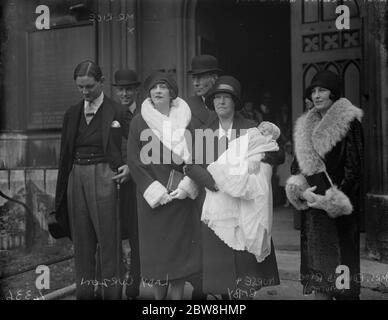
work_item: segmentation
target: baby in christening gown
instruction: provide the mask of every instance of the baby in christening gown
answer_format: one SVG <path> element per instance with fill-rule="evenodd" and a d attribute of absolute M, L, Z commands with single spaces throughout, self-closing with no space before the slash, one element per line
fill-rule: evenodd
<path fill-rule="evenodd" d="M 272 167 L 268 164 L 261 162 L 267 152 L 280 150 L 276 141 L 280 135 L 280 129 L 271 122 L 263 122 L 256 128 L 249 128 L 245 134 L 230 142 L 227 150 L 214 162 L 209 165 L 207 169 L 214 179 L 219 190 L 215 192 L 206 189 L 206 196 L 203 207 L 201 220 L 209 226 L 222 241 L 235 250 L 246 250 L 255 255 L 258 262 L 262 262 L 271 252 L 272 207 L 272 190 L 271 185 Z"/>

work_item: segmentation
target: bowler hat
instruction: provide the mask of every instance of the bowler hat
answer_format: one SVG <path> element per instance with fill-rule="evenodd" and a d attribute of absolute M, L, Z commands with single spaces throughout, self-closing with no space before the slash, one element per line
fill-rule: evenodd
<path fill-rule="evenodd" d="M 172 76 L 168 73 L 159 71 L 155 71 L 157 72 L 154 72 L 149 76 L 147 78 L 144 82 L 144 87 L 147 93 L 149 93 L 152 87 L 159 83 L 163 82 L 167 84 L 172 91 L 173 93 L 171 98 L 173 99 L 177 98 L 178 94 L 178 87 L 176 82 Z"/>
<path fill-rule="evenodd" d="M 189 70 L 188 73 L 193 75 L 206 73 L 211 72 L 217 73 L 217 74 L 222 71 L 222 70 L 218 68 L 218 61 L 214 56 L 210 55 L 197 55 L 199 56 L 195 56 L 192 60 L 191 66 L 192 70 Z"/>
<path fill-rule="evenodd" d="M 115 83 L 112 84 L 112 86 L 138 86 L 141 84 L 140 83 L 137 79 L 137 75 L 135 71 L 128 69 L 121 69 L 117 71 L 116 71 L 114 76 L 115 78 Z"/>
<path fill-rule="evenodd" d="M 336 99 L 339 99 L 341 95 L 342 91 L 342 86 L 340 77 L 335 73 L 331 71 L 327 70 L 322 70 L 324 71 L 319 71 L 312 79 L 311 83 L 307 88 L 305 91 L 305 97 L 311 100 L 311 96 L 312 90 L 316 87 L 321 87 L 330 90 L 333 95 L 334 95 Z"/>
<path fill-rule="evenodd" d="M 231 76 L 222 76 L 217 79 L 215 83 L 205 100 L 205 104 L 210 107 L 208 108 L 214 109 L 213 101 L 215 94 L 220 93 L 227 93 L 231 94 L 235 103 L 235 110 L 239 110 L 242 108 L 241 93 L 241 86 L 239 81 L 235 78 Z"/>

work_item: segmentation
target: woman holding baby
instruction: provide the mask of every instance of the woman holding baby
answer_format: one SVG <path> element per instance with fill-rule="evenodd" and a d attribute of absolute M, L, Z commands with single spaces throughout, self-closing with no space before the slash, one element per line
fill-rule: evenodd
<path fill-rule="evenodd" d="M 291 169 L 292 175 L 287 182 L 286 189 L 288 199 L 301 213 L 301 277 L 305 294 L 315 293 L 315 299 L 359 299 L 360 289 L 360 244 L 359 215 L 362 179 L 363 137 L 361 122 L 363 112 L 345 98 L 341 98 L 341 80 L 338 75 L 329 70 L 317 72 L 306 91 L 306 97 L 312 101 L 313 106 L 297 120 L 294 135 L 295 153 L 296 157 Z M 342 273 L 339 283 L 336 279 Z"/>
<path fill-rule="evenodd" d="M 255 126 L 255 122 L 244 118 L 238 113 L 242 106 L 240 95 L 241 89 L 239 81 L 231 76 L 220 76 L 206 99 L 206 104 L 214 109 L 217 115 L 201 129 L 215 135 L 203 134 L 203 150 L 193 149 L 193 163 L 185 166 L 185 173 L 200 186 L 206 188 L 206 194 L 202 213 L 203 289 L 205 293 L 220 294 L 227 299 L 252 299 L 256 290 L 264 286 L 270 286 L 279 284 L 278 269 L 270 232 L 272 221 L 272 192 L 270 183 L 272 172 L 272 166 L 282 163 L 284 159 L 284 154 L 276 145 L 275 139 L 277 134 L 271 124 L 261 127 L 262 133 Z M 266 228 L 261 228 L 260 234 L 266 251 L 264 255 L 248 250 L 244 243 L 247 239 L 243 237 L 237 237 L 225 230 L 239 230 L 239 234 L 244 235 L 244 229 L 247 225 L 239 225 L 239 217 L 241 207 L 248 208 L 246 212 L 249 217 L 257 222 L 254 212 L 258 215 L 260 203 L 254 201 L 260 196 L 265 203 L 265 210 L 268 217 L 265 224 Z M 228 158 L 227 153 L 230 147 L 238 151 L 233 155 L 240 164 L 235 167 L 236 171 L 230 170 L 229 164 L 224 162 L 218 163 L 218 159 Z M 240 146 L 234 142 L 239 142 L 248 155 L 248 149 L 252 145 L 251 140 L 256 141 L 255 150 L 262 151 L 252 154 L 254 161 L 248 165 L 247 158 L 241 157 Z M 229 200 L 231 204 L 227 213 L 223 214 L 223 209 Z M 257 194 L 256 187 L 261 183 L 263 193 Z M 247 135 L 248 131 L 252 131 L 255 138 L 249 140 Z M 268 134 L 274 134 L 274 137 L 263 138 Z M 249 189 L 248 184 L 252 181 L 254 187 Z M 209 148 L 209 142 L 214 143 L 214 148 Z M 235 192 L 234 197 L 230 196 L 229 192 Z M 213 174 L 209 172 L 210 167 L 214 169 Z M 238 141 L 241 137 L 247 140 Z M 217 185 L 216 178 L 220 178 Z M 253 173 L 248 172 L 248 167 Z M 241 206 L 241 200 L 245 206 Z"/>

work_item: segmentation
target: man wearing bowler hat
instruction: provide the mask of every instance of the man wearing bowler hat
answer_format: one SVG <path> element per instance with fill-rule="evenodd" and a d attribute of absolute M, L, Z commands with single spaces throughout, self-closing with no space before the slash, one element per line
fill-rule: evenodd
<path fill-rule="evenodd" d="M 209 109 L 205 102 L 206 97 L 215 83 L 221 70 L 218 66 L 218 61 L 214 56 L 205 54 L 196 56 L 192 59 L 191 68 L 187 73 L 191 76 L 195 95 L 190 97 L 186 100 L 191 110 L 192 116 L 190 126 L 192 130 L 198 129 L 204 126 L 211 118 L 216 117 L 215 113 Z M 196 300 L 206 300 L 207 296 L 203 293 L 202 286 L 202 274 L 198 274 L 190 278 L 189 281 L 193 287 L 192 299 Z M 198 219 L 198 229 L 200 233 L 200 230 L 202 206 L 202 201 L 197 200 L 196 202 Z M 203 189 L 200 193 L 204 193 Z M 202 198 L 200 195 L 198 199 Z"/>
<path fill-rule="evenodd" d="M 138 223 L 136 197 L 136 186 L 133 180 L 131 179 L 122 185 L 120 191 L 120 204 L 121 228 L 123 244 L 124 257 L 131 262 L 125 265 L 129 268 L 129 277 L 127 281 L 125 292 L 128 299 L 135 299 L 139 294 L 139 287 L 141 279 L 140 274 L 139 239 L 138 238 Z M 129 111 L 130 117 L 130 122 L 139 112 L 139 108 L 137 108 L 137 101 L 138 87 L 142 84 L 138 81 L 136 72 L 130 69 L 120 69 L 115 72 L 115 83 L 111 84 L 116 88 L 116 94 L 120 101 L 120 103 L 123 107 L 125 112 Z M 123 140 L 122 149 L 123 161 L 127 163 L 126 155 L 127 155 L 126 147 L 127 143 Z"/>
<path fill-rule="evenodd" d="M 192 119 L 191 124 L 194 129 L 199 128 L 207 122 L 213 113 L 208 107 L 205 102 L 206 95 L 207 95 L 217 79 L 219 74 L 222 70 L 218 66 L 218 61 L 213 55 L 199 55 L 192 58 L 191 70 L 187 72 L 192 75 L 192 81 L 195 95 L 188 98 L 187 102 L 190 107 L 192 114 Z"/>
<path fill-rule="evenodd" d="M 121 105 L 125 106 L 129 109 L 130 113 L 134 116 L 138 113 L 136 102 L 138 92 L 138 88 L 141 83 L 138 81 L 136 72 L 130 69 L 121 69 L 115 72 L 115 83 L 111 84 L 116 88 L 116 94 L 120 101 Z"/>

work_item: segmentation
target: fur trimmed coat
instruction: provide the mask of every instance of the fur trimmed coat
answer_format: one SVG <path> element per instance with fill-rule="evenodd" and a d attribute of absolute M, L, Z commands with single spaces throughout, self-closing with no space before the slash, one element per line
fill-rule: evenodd
<path fill-rule="evenodd" d="M 302 280 L 306 294 L 318 288 L 338 298 L 345 297 L 358 298 L 360 288 L 357 279 L 360 271 L 359 240 L 359 211 L 360 207 L 363 161 L 363 137 L 361 119 L 363 114 L 362 110 L 352 105 L 349 100 L 342 98 L 335 102 L 323 116 L 314 108 L 304 114 L 297 120 L 294 132 L 295 158 L 291 168 L 292 176 L 288 179 L 286 187 L 287 197 L 296 209 L 302 210 L 301 241 L 301 266 Z M 348 290 L 338 290 L 335 285 L 336 269 L 341 264 L 349 267 L 352 281 Z M 315 185 L 319 188 L 314 192 L 321 195 L 317 208 L 310 208 L 302 197 L 302 193 L 309 187 Z M 291 188 L 292 184 L 298 188 Z"/>
<path fill-rule="evenodd" d="M 136 184 L 139 240 L 141 276 L 148 281 L 160 281 L 164 283 L 168 280 L 182 279 L 199 272 L 201 268 L 200 232 L 195 213 L 195 204 L 194 200 L 196 191 L 190 188 L 185 177 L 180 183 L 179 187 L 185 190 L 190 196 L 182 200 L 174 200 L 164 205 L 159 204 L 162 196 L 167 191 L 166 187 L 172 169 L 183 173 L 183 164 L 175 163 L 172 151 L 160 139 L 160 133 L 153 131 L 147 121 L 147 113 L 142 107 L 141 113 L 134 117 L 131 123 L 128 137 L 127 154 L 128 163 L 133 180 Z M 175 99 L 173 103 L 179 118 L 179 108 L 185 103 L 180 99 Z M 190 123 L 190 119 L 184 119 L 180 122 Z M 151 125 L 156 120 L 151 116 Z M 183 110 L 187 117 L 191 115 Z M 150 157 L 148 162 L 143 160 L 147 160 L 146 156 Z M 170 116 L 174 113 L 170 110 Z"/>

